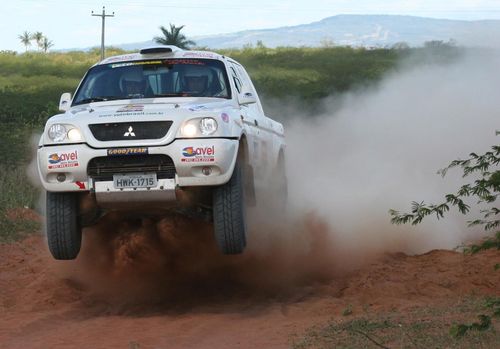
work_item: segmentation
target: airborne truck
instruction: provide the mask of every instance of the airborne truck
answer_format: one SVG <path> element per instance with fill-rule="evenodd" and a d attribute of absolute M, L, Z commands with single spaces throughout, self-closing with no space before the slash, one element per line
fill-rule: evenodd
<path fill-rule="evenodd" d="M 284 204 L 286 198 L 285 151 L 284 130 L 281 124 L 265 116 L 259 98 L 250 78 L 241 64 L 228 57 L 206 51 L 186 51 L 173 46 L 156 46 L 143 49 L 138 53 L 110 57 L 89 68 L 74 94 L 64 93 L 61 97 L 59 107 L 62 113 L 49 118 L 39 142 L 37 163 L 41 181 L 46 191 L 46 227 L 49 249 L 55 259 L 75 259 L 80 251 L 83 227 L 95 224 L 104 213 L 115 210 L 160 217 L 169 211 L 188 212 L 206 212 L 213 222 L 215 239 L 223 254 L 241 254 L 246 246 L 246 208 L 257 203 L 256 189 L 267 185 L 274 199 Z"/>

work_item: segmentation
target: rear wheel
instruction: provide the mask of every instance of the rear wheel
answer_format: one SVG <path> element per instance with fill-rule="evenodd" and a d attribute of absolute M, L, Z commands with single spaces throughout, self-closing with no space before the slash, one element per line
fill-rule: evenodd
<path fill-rule="evenodd" d="M 242 253 L 246 245 L 246 233 L 247 229 L 246 224 L 245 187 L 243 165 L 240 158 L 236 162 L 231 179 L 225 184 L 214 189 L 213 196 L 213 215 L 215 238 L 218 245 L 222 253 L 227 254 L 238 254 Z"/>
<path fill-rule="evenodd" d="M 47 192 L 46 205 L 46 225 L 49 250 L 55 259 L 60 260 L 70 260 L 76 258 L 80 250 L 82 237 L 81 228 L 79 220 L 79 203 L 77 193 L 69 193 Z"/>

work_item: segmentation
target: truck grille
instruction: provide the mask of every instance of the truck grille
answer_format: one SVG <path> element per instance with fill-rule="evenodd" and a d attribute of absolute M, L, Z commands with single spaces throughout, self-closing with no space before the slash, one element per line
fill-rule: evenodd
<path fill-rule="evenodd" d="M 89 163 L 87 169 L 88 176 L 98 181 L 109 181 L 113 180 L 113 174 L 117 174 L 145 172 L 156 172 L 158 179 L 173 178 L 175 177 L 175 166 L 172 159 L 168 155 L 154 154 L 152 155 L 137 155 L 118 157 L 101 157 L 93 158 Z"/>
<path fill-rule="evenodd" d="M 172 121 L 147 121 L 145 122 L 135 122 L 113 123 L 91 124 L 89 127 L 93 135 L 97 140 L 102 141 L 130 140 L 159 139 L 165 137 L 172 124 Z"/>

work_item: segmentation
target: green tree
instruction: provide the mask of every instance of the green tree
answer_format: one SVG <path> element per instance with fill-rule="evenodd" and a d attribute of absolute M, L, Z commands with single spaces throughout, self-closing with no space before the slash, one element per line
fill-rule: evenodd
<path fill-rule="evenodd" d="M 43 33 L 39 31 L 32 34 L 31 39 L 35 41 L 39 49 L 41 49 L 42 48 L 42 44 L 44 36 Z"/>
<path fill-rule="evenodd" d="M 262 40 L 258 40 L 256 43 L 256 48 L 259 49 L 266 49 L 266 47 Z"/>
<path fill-rule="evenodd" d="M 408 50 L 410 47 L 408 43 L 403 41 L 402 41 L 394 43 L 391 47 L 391 49 L 398 50 Z"/>
<path fill-rule="evenodd" d="M 444 176 L 452 168 L 458 167 L 462 168 L 464 178 L 472 174 L 479 174 L 479 178 L 470 183 L 464 184 L 453 194 L 449 194 L 445 195 L 445 201 L 439 204 L 427 204 L 423 202 L 413 202 L 412 205 L 411 213 L 401 213 L 395 210 L 388 211 L 392 217 L 391 222 L 394 224 L 402 224 L 411 223 L 413 226 L 419 224 L 426 216 L 435 215 L 438 219 L 443 218 L 445 213 L 449 211 L 451 207 L 456 207 L 460 213 L 465 214 L 469 213 L 470 207 L 463 199 L 476 197 L 478 205 L 491 205 L 491 207 L 481 209 L 482 218 L 469 221 L 469 226 L 483 226 L 486 231 L 488 231 L 500 228 L 500 208 L 494 206 L 500 194 L 500 171 L 498 167 L 500 164 L 500 145 L 493 145 L 490 151 L 480 155 L 472 152 L 466 160 L 455 160 L 451 162 L 449 166 L 437 172 Z"/>
<path fill-rule="evenodd" d="M 187 39 L 185 35 L 180 32 L 184 27 L 184 25 L 177 27 L 170 23 L 170 30 L 161 25 L 159 28 L 164 36 L 157 36 L 153 38 L 156 43 L 166 45 L 173 45 L 183 49 L 189 49 L 189 46 L 194 46 L 196 42 Z"/>
<path fill-rule="evenodd" d="M 41 47 L 45 53 L 52 47 L 54 46 L 53 42 L 46 37 L 44 36 L 41 42 Z"/>
<path fill-rule="evenodd" d="M 19 38 L 21 42 L 25 47 L 26 53 L 27 51 L 29 46 L 31 46 L 32 35 L 28 31 L 24 31 L 23 34 L 19 35 L 18 38 Z"/>
<path fill-rule="evenodd" d="M 436 49 L 442 48 L 457 47 L 457 41 L 454 39 L 450 39 L 446 42 L 442 40 L 433 40 L 424 42 L 424 46 L 425 48 Z"/>

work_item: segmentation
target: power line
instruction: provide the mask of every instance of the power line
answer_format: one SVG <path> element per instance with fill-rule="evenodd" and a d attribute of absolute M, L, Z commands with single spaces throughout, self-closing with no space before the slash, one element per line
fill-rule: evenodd
<path fill-rule="evenodd" d="M 114 17 L 114 11 L 110 16 L 109 14 L 107 15 L 105 11 L 105 6 L 103 6 L 102 13 L 100 14 L 94 14 L 94 11 L 91 12 L 91 15 L 101 17 L 102 21 L 101 43 L 101 60 L 103 60 L 105 56 L 105 18 L 108 17 Z"/>

